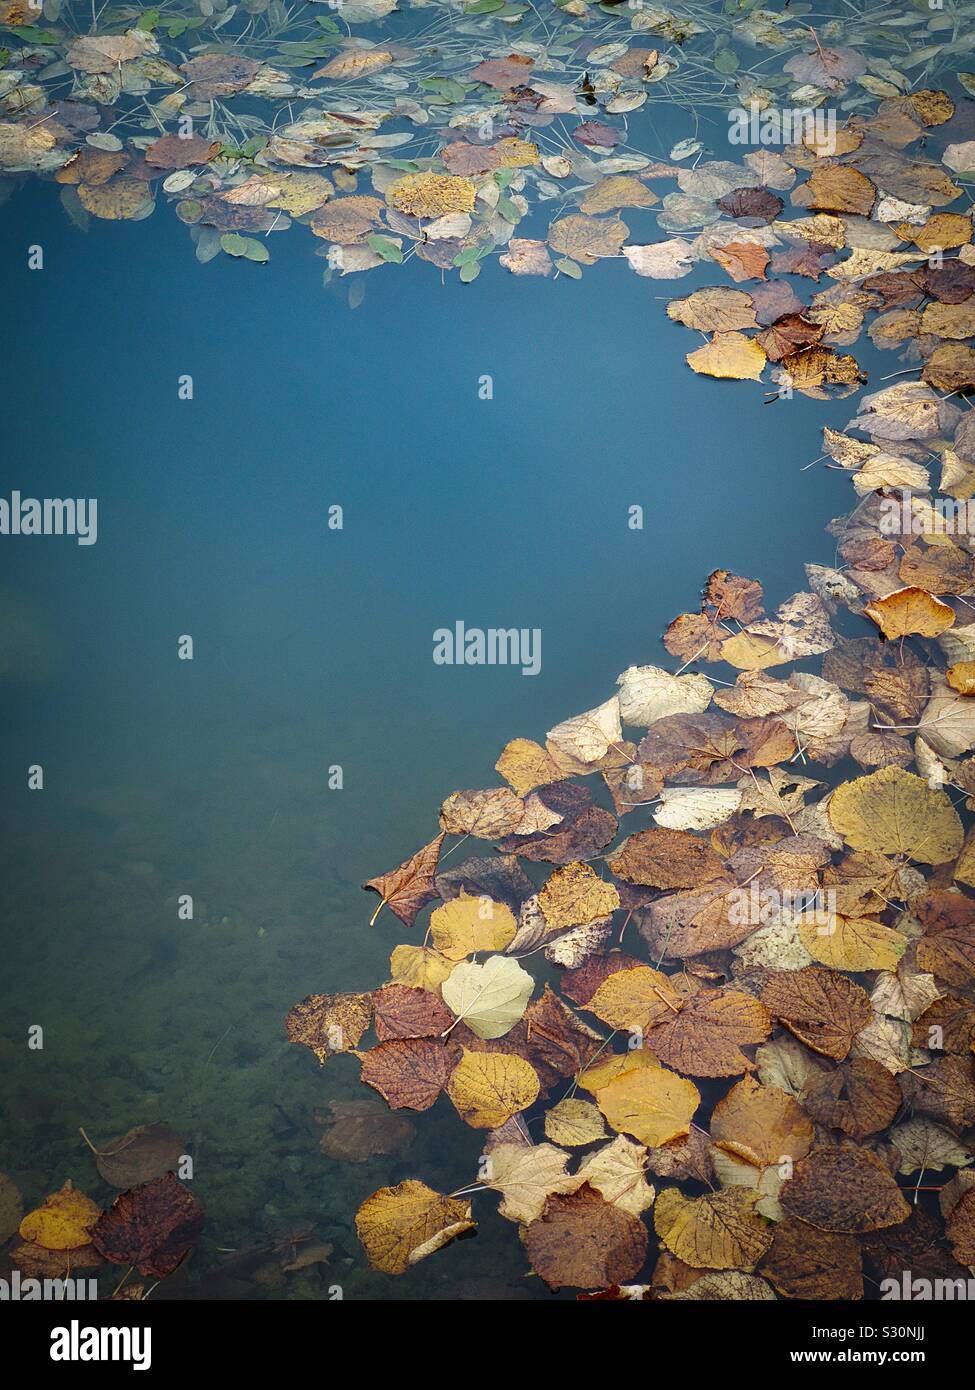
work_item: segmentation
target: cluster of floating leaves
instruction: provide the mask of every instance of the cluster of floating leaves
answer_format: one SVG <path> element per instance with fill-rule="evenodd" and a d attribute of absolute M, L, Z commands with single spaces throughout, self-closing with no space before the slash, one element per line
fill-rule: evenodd
<path fill-rule="evenodd" d="M 516 737 L 495 764 L 503 785 L 454 793 L 441 805 L 439 834 L 402 864 L 363 885 L 408 928 L 433 903 L 423 937 L 392 950 L 389 981 L 373 992 L 309 996 L 287 1016 L 288 1036 L 319 1056 L 348 1051 L 393 1111 L 426 1111 L 444 1093 L 462 1121 L 484 1133 L 482 1164 L 448 1195 L 413 1178 L 374 1193 L 357 1211 L 357 1229 L 372 1266 L 396 1275 L 477 1225 L 471 1195 L 494 1193 L 520 1233 L 528 1265 L 551 1287 L 590 1296 L 680 1299 L 864 1298 L 886 1277 L 965 1278 L 975 1264 L 975 828 L 975 656 L 975 538 L 947 522 L 975 498 L 975 418 L 965 394 L 975 383 L 975 261 L 970 210 L 954 211 L 975 158 L 970 115 L 940 88 L 885 95 L 873 115 L 845 123 L 829 155 L 809 144 L 691 170 L 679 196 L 714 206 L 707 230 L 678 246 L 688 265 L 709 255 L 733 280 L 669 303 L 669 317 L 707 336 L 687 362 L 713 377 L 762 378 L 819 399 L 853 394 L 866 378 L 848 348 L 866 325 L 875 346 L 902 350 L 897 381 L 863 397 L 845 430 L 824 429 L 824 456 L 850 476 L 859 504 L 829 527 L 838 542 L 835 566 L 807 565 L 808 588 L 768 610 L 760 582 L 718 569 L 708 579 L 698 611 L 677 615 L 662 638 L 672 666 L 631 666 L 604 703 L 550 728 L 543 743 Z M 610 221 L 582 212 L 555 236 L 564 255 L 605 254 Z M 863 72 L 855 51 L 811 46 L 799 65 L 806 79 Z M 626 228 L 613 234 L 636 270 L 669 278 L 668 249 L 626 246 Z M 445 857 L 472 836 L 494 849 L 447 868 Z M 825 277 L 834 282 L 803 305 L 792 285 Z M 783 219 L 785 190 L 803 216 Z"/>
<path fill-rule="evenodd" d="M 964 395 L 975 383 L 975 252 L 964 186 L 975 166 L 970 74 L 959 72 L 951 94 L 916 80 L 964 51 L 957 11 L 875 12 L 810 28 L 794 5 L 778 14 L 739 4 L 716 25 L 712 7 L 590 6 L 578 0 L 549 12 L 496 0 L 434 10 L 430 31 L 401 43 L 390 0 L 352 0 L 286 41 L 287 17 L 258 4 L 233 40 L 221 38 L 244 12 L 106 11 L 94 36 L 55 13 L 36 25 L 5 0 L 0 17 L 16 40 L 0 78 L 0 167 L 59 180 L 68 209 L 110 219 L 146 216 L 160 187 L 192 230 L 199 256 L 266 260 L 270 232 L 304 223 L 343 276 L 417 257 L 470 282 L 492 252 L 512 274 L 577 276 L 599 260 L 624 257 L 635 274 L 667 281 L 713 265 L 725 282 L 672 301 L 666 312 L 705 340 L 686 357 L 693 370 L 825 399 L 857 392 L 866 376 L 849 349 L 865 329 L 876 347 L 899 350 L 907 378 L 864 397 L 845 431 L 824 431 L 826 457 L 849 474 L 860 503 L 836 523 L 837 565 L 807 567 L 809 588 L 767 612 L 760 582 L 716 570 L 697 612 L 678 615 L 663 637 L 674 668 L 630 667 L 604 704 L 551 728 L 543 744 L 515 738 L 496 763 L 504 785 L 454 793 L 442 806 L 438 836 L 368 887 L 408 928 L 434 902 L 423 939 L 394 948 L 389 982 L 369 993 L 309 996 L 288 1015 L 288 1034 L 319 1057 L 350 1051 L 392 1111 L 426 1111 L 444 1092 L 464 1122 L 485 1134 L 481 1169 L 450 1195 L 414 1179 L 378 1191 L 360 1206 L 356 1225 L 372 1265 L 395 1275 L 476 1226 L 470 1193 L 493 1192 L 521 1235 L 528 1264 L 551 1288 L 657 1298 L 861 1297 L 887 1274 L 959 1278 L 975 1259 L 975 853 L 960 812 L 975 810 L 975 549 L 968 534 L 946 532 L 943 508 L 975 498 L 975 433 Z M 842 114 L 836 137 L 714 160 L 692 139 L 659 161 L 629 145 L 627 115 L 659 93 L 676 100 L 698 104 L 827 107 Z M 79 1216 L 67 1248 L 35 1212 L 20 1235 L 43 1250 L 88 1248 L 157 1276 L 191 1245 L 198 1219 L 171 1174 L 134 1189 L 109 1212 Z M 355 1162 L 408 1144 L 413 1122 L 362 1102 L 333 1108 L 321 1148 Z M 489 841 L 495 852 L 444 868 L 446 835 Z M 632 238 L 636 217 L 652 217 L 665 237 Z M 555 203 L 543 236 L 520 225 Z"/>
<path fill-rule="evenodd" d="M 0 1244 L 10 1243 L 5 1257 L 24 1279 L 41 1281 L 96 1277 L 108 1267 L 117 1266 L 118 1279 L 112 1298 L 141 1300 L 183 1263 L 195 1245 L 203 1228 L 204 1210 L 177 1176 L 185 1149 L 184 1141 L 164 1123 L 140 1125 L 97 1149 L 87 1138 L 101 1179 L 119 1192 L 113 1203 L 105 1209 L 69 1180 L 35 1209 L 24 1214 L 20 1192 L 10 1178 L 0 1173 Z"/>
<path fill-rule="evenodd" d="M 279 0 L 174 0 L 154 6 L 102 6 L 93 32 L 87 8 L 46 0 L 42 19 L 26 0 L 0 0 L 0 28 L 8 42 L 0 75 L 0 174 L 39 174 L 61 183 L 64 205 L 75 220 L 144 218 L 162 194 L 190 228 L 201 261 L 220 255 L 264 263 L 274 234 L 299 222 L 321 241 L 331 274 L 349 276 L 417 257 L 469 283 L 492 254 L 513 274 L 578 277 L 600 259 L 625 257 L 636 274 L 671 279 L 717 261 L 734 280 L 765 279 L 765 250 L 814 277 L 852 249 L 837 295 L 867 258 L 913 241 L 920 205 L 941 207 L 946 190 L 883 162 L 877 147 L 893 161 L 943 116 L 917 99 L 918 74 L 958 66 L 975 6 L 958 4 L 945 13 L 891 7 L 819 22 L 808 4 L 763 10 L 749 0 L 683 4 L 678 11 L 647 3 L 509 3 L 503 0 L 439 3 L 351 0 L 288 7 Z M 727 109 L 831 108 L 844 124 L 841 151 L 851 162 L 841 179 L 824 152 L 805 147 L 790 159 L 754 152 L 741 163 L 706 159 L 701 138 L 683 139 L 664 161 L 639 148 L 635 113 L 653 101 L 711 114 L 724 149 Z M 756 375 L 768 354 L 729 338 L 700 360 L 724 373 Z M 799 167 L 812 171 L 805 205 L 832 218 L 784 224 L 777 215 Z M 887 193 L 865 245 L 836 225 L 836 215 L 870 216 L 870 188 Z M 825 343 L 846 332 L 850 309 L 818 304 Z M 760 324 L 770 326 L 778 306 L 766 294 Z M 632 232 L 630 222 L 652 226 L 667 238 Z"/>

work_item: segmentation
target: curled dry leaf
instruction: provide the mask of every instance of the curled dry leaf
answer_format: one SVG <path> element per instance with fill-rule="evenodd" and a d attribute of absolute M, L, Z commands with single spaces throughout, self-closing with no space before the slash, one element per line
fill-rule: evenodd
<path fill-rule="evenodd" d="M 394 1187 L 381 1188 L 361 1204 L 356 1214 L 356 1229 L 372 1267 L 388 1274 L 402 1274 L 414 1264 L 476 1226 L 471 1216 L 471 1203 L 442 1196 L 419 1181 L 407 1180 Z"/>

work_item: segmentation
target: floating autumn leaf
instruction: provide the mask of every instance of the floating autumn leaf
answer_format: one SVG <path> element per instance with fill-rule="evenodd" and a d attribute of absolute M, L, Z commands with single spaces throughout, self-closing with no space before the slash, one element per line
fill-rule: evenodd
<path fill-rule="evenodd" d="M 185 1260 L 198 1240 L 204 1221 L 203 1209 L 187 1189 L 179 1183 L 172 1172 L 118 1195 L 110 1209 L 102 1214 L 90 1233 L 92 1242 L 105 1259 L 116 1264 L 134 1265 L 141 1274 L 159 1279 L 167 1277 Z"/>
<path fill-rule="evenodd" d="M 749 1058 L 740 1050 L 743 1045 L 762 1042 L 768 1037 L 772 1025 L 764 1004 L 752 996 L 736 991 L 702 990 L 684 1002 L 679 1011 L 656 1021 L 645 1036 L 645 1044 L 661 1061 L 683 1073 L 703 1077 L 729 1076 L 741 1073 L 750 1066 Z"/>
<path fill-rule="evenodd" d="M 642 1267 L 647 1254 L 648 1232 L 643 1222 L 616 1204 L 608 1202 L 587 1182 L 576 1193 L 551 1195 L 542 1215 L 528 1225 L 524 1234 L 525 1248 L 533 1268 L 552 1289 L 567 1287 L 600 1288 L 632 1280 Z"/>
<path fill-rule="evenodd" d="M 575 926 L 584 926 L 609 915 L 620 906 L 619 894 L 615 886 L 600 878 L 588 864 L 570 863 L 554 871 L 538 895 L 538 905 L 544 916 L 549 929 L 553 931 Z"/>
<path fill-rule="evenodd" d="M 953 609 L 926 590 L 913 585 L 897 589 L 867 605 L 864 611 L 878 626 L 886 638 L 891 639 L 915 634 L 928 637 L 937 637 L 955 623 L 955 615 Z"/>
<path fill-rule="evenodd" d="M 394 1187 L 381 1188 L 362 1203 L 356 1213 L 356 1230 L 372 1267 L 390 1275 L 402 1274 L 420 1260 L 442 1248 L 452 1240 L 476 1227 L 469 1202 L 443 1196 L 419 1181 L 407 1180 Z"/>
<path fill-rule="evenodd" d="M 598 218 L 580 214 L 571 214 L 552 223 L 548 232 L 548 244 L 559 254 L 583 265 L 594 265 L 600 257 L 617 257 L 629 234 L 629 228 L 618 218 Z"/>
<path fill-rule="evenodd" d="M 285 1026 L 289 1042 L 307 1046 L 323 1065 L 330 1054 L 354 1050 L 372 1019 L 372 995 L 351 993 L 332 995 L 318 994 L 309 996 L 294 1006 L 286 1017 Z"/>
<path fill-rule="evenodd" d="M 313 73 L 310 80 L 324 78 L 332 80 L 344 80 L 363 76 L 380 71 L 392 64 L 394 60 L 390 50 L 380 49 L 354 49 L 338 55 L 327 64 Z"/>
<path fill-rule="evenodd" d="M 627 881 L 663 889 L 689 888 L 713 880 L 727 879 L 728 875 L 724 864 L 705 842 L 685 832 L 663 828 L 652 828 L 628 837 L 607 861 L 612 872 Z"/>
<path fill-rule="evenodd" d="M 868 217 L 873 207 L 876 196 L 876 187 L 867 176 L 855 168 L 839 164 L 832 164 L 827 167 L 814 169 L 806 183 L 794 191 L 792 196 L 794 204 L 813 210 L 843 213 L 852 213 Z"/>
<path fill-rule="evenodd" d="M 165 1124 L 156 1123 L 136 1127 L 99 1148 L 92 1146 L 99 1173 L 108 1184 L 119 1189 L 126 1189 L 165 1175 L 168 1171 L 177 1171 L 186 1149 L 185 1141 Z"/>
<path fill-rule="evenodd" d="M 451 1073 L 447 1086 L 447 1092 L 456 1109 L 466 1123 L 476 1128 L 497 1129 L 517 1113 L 533 1104 L 539 1093 L 539 1079 L 531 1064 L 517 1055 L 489 1052 L 476 1052 L 464 1049 L 463 1056 Z"/>
<path fill-rule="evenodd" d="M 485 897 L 471 897 L 462 891 L 459 896 L 435 909 L 430 918 L 430 934 L 434 947 L 450 961 L 459 961 L 474 953 L 501 951 L 513 940 L 517 929 L 515 918 L 507 906 Z"/>
<path fill-rule="evenodd" d="M 688 243 L 679 237 L 664 241 L 643 245 L 622 246 L 621 250 L 631 268 L 637 275 L 657 279 L 671 279 L 682 278 L 693 270 L 693 261 Z"/>
<path fill-rule="evenodd" d="M 812 959 L 840 971 L 857 972 L 876 969 L 895 970 L 908 945 L 908 940 L 897 931 L 870 917 L 854 917 L 820 911 L 799 914 L 796 920 L 798 935 Z"/>
<path fill-rule="evenodd" d="M 760 1266 L 762 1272 L 784 1297 L 810 1300 L 861 1299 L 863 1295 L 862 1260 L 859 1244 L 853 1236 L 823 1231 L 789 1215 L 775 1223 L 772 1243 Z"/>
<path fill-rule="evenodd" d="M 567 1153 L 551 1144 L 502 1143 L 493 1145 L 482 1168 L 481 1182 L 484 1186 L 502 1193 L 498 1212 L 510 1220 L 528 1224 L 540 1216 L 550 1195 L 572 1191 L 579 1181 L 566 1171 Z"/>
<path fill-rule="evenodd" d="M 361 1080 L 378 1091 L 392 1108 L 430 1109 L 445 1086 L 454 1064 L 456 1050 L 449 1049 L 438 1039 L 391 1039 L 356 1055 L 361 1063 Z"/>
<path fill-rule="evenodd" d="M 677 676 L 655 666 L 629 667 L 618 677 L 620 717 L 624 724 L 647 727 L 658 719 L 672 714 L 704 712 L 711 700 L 715 687 L 701 674 Z"/>
<path fill-rule="evenodd" d="M 42 1206 L 24 1216 L 19 1227 L 21 1237 L 48 1250 L 61 1251 L 85 1246 L 89 1243 L 93 1229 L 102 1215 L 101 1208 L 68 1180 L 60 1190 L 48 1196 Z"/>
<path fill-rule="evenodd" d="M 668 1188 L 658 1195 L 654 1208 L 654 1224 L 656 1232 L 666 1247 L 684 1263 L 698 1269 L 737 1269 L 752 1271 L 771 1244 L 772 1231 L 768 1222 L 754 1210 L 758 1194 L 739 1187 L 731 1187 L 722 1191 L 691 1199 L 675 1188 Z"/>
<path fill-rule="evenodd" d="M 437 837 L 396 868 L 365 882 L 363 888 L 378 893 L 381 901 L 369 924 L 374 923 L 384 905 L 388 905 L 395 915 L 408 926 L 412 926 L 419 911 L 428 903 L 439 897 L 433 885 L 445 832 L 441 831 Z"/>
<path fill-rule="evenodd" d="M 718 1149 L 755 1169 L 755 1187 L 761 1171 L 770 1166 L 804 1157 L 812 1145 L 814 1126 L 793 1097 L 774 1085 L 760 1084 L 752 1077 L 746 1075 L 715 1105 L 711 1125 L 711 1137 Z"/>
<path fill-rule="evenodd" d="M 591 1012 L 614 1028 L 632 1031 L 644 1031 L 655 1023 L 680 1010 L 684 1000 L 669 977 L 654 969 L 640 965 L 633 969 L 623 970 L 612 974 L 599 985 L 586 1005 Z"/>
<path fill-rule="evenodd" d="M 740 380 L 760 380 L 766 361 L 766 356 L 760 344 L 754 339 L 737 332 L 716 333 L 709 343 L 686 356 L 686 360 L 695 372 L 713 377 Z"/>
<path fill-rule="evenodd" d="M 920 1170 L 942 1170 L 949 1166 L 963 1168 L 975 1161 L 971 1152 L 951 1133 L 922 1116 L 916 1116 L 893 1128 L 890 1132 L 890 1141 L 896 1148 L 900 1157 L 898 1172 L 909 1175 Z"/>
<path fill-rule="evenodd" d="M 398 1038 L 416 1038 L 439 1037 L 449 1028 L 453 1020 L 435 988 L 417 988 L 404 983 L 393 982 L 376 991 L 373 997 L 376 1035 L 380 1042 Z"/>
<path fill-rule="evenodd" d="M 760 997 L 772 1016 L 780 1021 L 802 1042 L 819 1054 L 840 1061 L 847 1056 L 857 1035 L 871 1021 L 872 1013 L 869 998 L 861 987 L 835 971 L 812 966 L 794 971 L 770 971 L 763 984 Z"/>
<path fill-rule="evenodd" d="M 660 1146 L 689 1133 L 691 1119 L 700 1103 L 700 1095 L 693 1083 L 659 1066 L 637 1066 L 618 1075 L 595 1091 L 597 1104 L 612 1128 L 619 1132 L 631 1135 L 645 1145 Z"/>
<path fill-rule="evenodd" d="M 567 1098 L 555 1105 L 545 1115 L 545 1135 L 554 1143 L 571 1147 L 582 1147 L 604 1138 L 606 1133 L 603 1118 L 597 1107 L 590 1102 L 575 1098 Z"/>
<path fill-rule="evenodd" d="M 957 855 L 962 846 L 964 834 L 959 817 L 946 794 L 923 779 L 900 768 L 890 767 L 841 785 L 834 793 L 829 804 L 829 818 L 832 825 L 854 849 L 872 850 L 887 854 L 900 854 L 925 864 L 945 864 Z"/>
<path fill-rule="evenodd" d="M 648 208 L 659 202 L 659 197 L 639 179 L 629 175 L 610 175 L 592 186 L 579 205 L 582 212 L 593 215 L 612 211 L 622 208 Z"/>
<path fill-rule="evenodd" d="M 506 788 L 494 788 L 486 790 L 458 791 L 447 798 L 441 806 L 440 821 L 442 827 L 447 833 L 459 835 L 475 835 L 481 838 L 492 840 L 515 831 L 524 816 L 525 808 L 521 799 Z"/>
<path fill-rule="evenodd" d="M 179 169 L 208 163 L 220 150 L 220 143 L 208 141 L 197 134 L 184 137 L 178 136 L 164 136 L 154 142 L 145 151 L 145 159 L 148 164 L 164 169 Z"/>
<path fill-rule="evenodd" d="M 602 705 L 565 721 L 551 729 L 546 736 L 549 754 L 568 771 L 589 771 L 591 764 L 597 764 L 622 743 L 619 698 L 614 696 Z"/>
<path fill-rule="evenodd" d="M 485 1039 L 498 1038 L 507 1033 L 523 1015 L 534 986 L 534 980 L 515 960 L 501 956 L 492 956 L 482 964 L 463 962 L 455 967 L 441 987 L 444 1003 L 479 1037 Z"/>
<path fill-rule="evenodd" d="M 670 301 L 667 306 L 668 317 L 691 328 L 710 333 L 725 333 L 759 327 L 751 294 L 722 287 L 711 287 L 696 291 L 685 298 Z"/>
<path fill-rule="evenodd" d="M 494 768 L 509 782 L 517 795 L 522 797 L 534 789 L 560 780 L 565 775 L 548 752 L 532 740 L 518 738 L 508 743 Z"/>
<path fill-rule="evenodd" d="M 867 1057 L 854 1057 L 833 1070 L 814 1075 L 807 1082 L 801 1096 L 801 1103 L 808 1114 L 821 1125 L 841 1130 L 858 1141 L 885 1129 L 892 1123 L 902 1104 L 902 1096 L 895 1078 L 880 1064 Z"/>
<path fill-rule="evenodd" d="M 433 991 L 449 976 L 454 964 L 432 948 L 401 945 L 393 949 L 390 960 L 392 979 L 415 988 Z"/>
<path fill-rule="evenodd" d="M 331 1118 L 327 1120 L 325 1130 L 319 1142 L 320 1151 L 327 1156 L 344 1162 L 361 1163 L 375 1156 L 401 1152 L 411 1144 L 416 1134 L 415 1126 L 406 1117 L 393 1115 L 383 1106 L 373 1101 L 330 1101 Z"/>
<path fill-rule="evenodd" d="M 752 279 L 764 279 L 766 267 L 770 259 L 767 251 L 762 247 L 753 243 L 730 242 L 722 246 L 711 247 L 710 256 L 737 282 Z"/>
<path fill-rule="evenodd" d="M 873 1152 L 852 1145 L 848 1147 L 819 1149 L 797 1163 L 794 1175 L 783 1185 L 780 1195 L 781 1204 L 792 1216 L 823 1231 L 858 1234 L 898 1224 L 910 1215 L 910 1209 L 889 1170 Z"/>
<path fill-rule="evenodd" d="M 586 1182 L 603 1196 L 604 1200 L 638 1217 L 652 1205 L 655 1196 L 654 1189 L 645 1179 L 647 1149 L 622 1135 L 618 1135 L 616 1139 L 587 1156 L 582 1162 L 573 1180 L 576 1186 Z"/>

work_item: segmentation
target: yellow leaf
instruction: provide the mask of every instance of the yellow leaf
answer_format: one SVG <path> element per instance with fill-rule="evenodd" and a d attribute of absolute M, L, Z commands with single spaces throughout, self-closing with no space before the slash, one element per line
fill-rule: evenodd
<path fill-rule="evenodd" d="M 477 1052 L 464 1049 L 463 1057 L 451 1074 L 446 1090 L 460 1116 L 474 1128 L 497 1129 L 515 1114 L 531 1105 L 537 1097 L 540 1089 L 539 1079 L 533 1067 L 521 1057 L 512 1054 Z"/>
<path fill-rule="evenodd" d="M 517 930 L 515 918 L 507 906 L 484 897 L 469 896 L 461 890 L 460 895 L 444 904 L 433 912 L 430 919 L 430 932 L 434 947 L 450 961 L 458 961 L 476 953 L 502 951 L 513 939 Z"/>
<path fill-rule="evenodd" d="M 476 195 L 476 185 L 464 177 L 425 172 L 416 174 L 408 174 L 394 182 L 388 189 L 387 196 L 389 203 L 400 211 L 421 218 L 436 218 L 449 213 L 473 211 Z"/>
<path fill-rule="evenodd" d="M 874 621 L 888 639 L 916 634 L 927 637 L 937 637 L 955 623 L 955 614 L 952 608 L 924 589 L 907 585 L 865 606 L 865 614 Z"/>
<path fill-rule="evenodd" d="M 580 1147 L 605 1137 L 605 1127 L 603 1118 L 596 1106 L 584 1100 L 570 1098 L 560 1102 L 547 1112 L 545 1118 L 545 1136 L 555 1143 L 575 1147 Z"/>
<path fill-rule="evenodd" d="M 373 1268 L 389 1274 L 401 1274 L 421 1259 L 441 1248 L 458 1235 L 475 1227 L 469 1202 L 452 1199 L 434 1191 L 419 1181 L 407 1180 L 394 1187 L 383 1187 L 365 1200 L 356 1212 L 356 1230 Z"/>
<path fill-rule="evenodd" d="M 668 1249 L 681 1260 L 694 1268 L 752 1270 L 772 1242 L 772 1230 L 768 1222 L 753 1210 L 759 1194 L 741 1187 L 731 1187 L 725 1190 L 695 1198 L 688 1198 L 676 1188 L 668 1188 L 659 1194 L 654 1211 L 654 1223 L 657 1233 Z"/>
<path fill-rule="evenodd" d="M 869 917 L 848 917 L 832 912 L 825 921 L 825 914 L 813 912 L 802 915 L 797 921 L 799 937 L 814 960 L 841 971 L 856 972 L 871 970 L 895 971 L 908 943 L 906 938 L 896 931 Z"/>
<path fill-rule="evenodd" d="M 396 947 L 390 956 L 391 978 L 395 981 L 414 987 L 436 992 L 437 988 L 451 974 L 452 963 L 434 949 L 404 944 Z"/>
<path fill-rule="evenodd" d="M 629 1134 L 647 1145 L 656 1147 L 688 1133 L 691 1119 L 700 1102 L 700 1093 L 691 1082 L 662 1067 L 628 1070 L 595 1093 L 597 1102 L 612 1129 Z"/>
<path fill-rule="evenodd" d="M 600 878 L 590 866 L 581 862 L 573 862 L 555 870 L 538 895 L 538 904 L 550 930 L 586 925 L 600 918 L 607 917 L 620 906 L 619 894 L 614 885 Z"/>
<path fill-rule="evenodd" d="M 832 826 L 853 849 L 873 850 L 886 854 L 902 854 L 919 862 L 933 865 L 945 863 L 957 857 L 965 836 L 958 814 L 944 792 L 931 786 L 922 778 L 896 767 L 889 767 L 839 786 L 829 802 L 828 813 Z"/>
<path fill-rule="evenodd" d="M 766 355 L 757 341 L 737 332 L 716 333 L 709 343 L 686 356 L 687 363 L 695 372 L 713 377 L 740 380 L 760 380 L 766 361 Z"/>
<path fill-rule="evenodd" d="M 91 1230 L 102 1214 L 101 1207 L 67 1181 L 59 1191 L 49 1196 L 42 1206 L 27 1214 L 22 1221 L 19 1229 L 22 1239 L 35 1243 L 49 1250 L 70 1250 L 89 1244 Z"/>

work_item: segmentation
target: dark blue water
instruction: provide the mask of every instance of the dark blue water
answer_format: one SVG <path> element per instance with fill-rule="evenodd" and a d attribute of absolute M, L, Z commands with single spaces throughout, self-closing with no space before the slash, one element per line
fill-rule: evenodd
<path fill-rule="evenodd" d="M 192 1141 L 208 1230 L 184 1287 L 199 1288 L 224 1252 L 307 1228 L 329 1244 L 348 1297 L 455 1296 L 459 1281 L 529 1294 L 510 1227 L 481 1202 L 481 1234 L 394 1282 L 368 1272 L 349 1225 L 356 1203 L 400 1169 L 393 1159 L 344 1168 L 318 1154 L 313 1110 L 360 1094 L 354 1061 L 333 1058 L 322 1076 L 310 1055 L 283 1042 L 282 1015 L 310 991 L 374 987 L 387 977 L 388 950 L 411 933 L 366 925 L 372 908 L 359 882 L 396 864 L 436 832 L 439 802 L 454 788 L 495 785 L 494 761 L 508 738 L 532 736 L 608 697 L 626 665 L 666 659 L 657 635 L 718 566 L 763 578 L 772 603 L 804 586 L 803 562 L 834 557 L 824 522 L 850 506 L 846 483 L 817 465 L 821 424 L 844 425 L 850 406 L 797 400 L 764 406 L 761 388 L 697 378 L 682 360 L 699 338 L 666 320 L 665 298 L 695 288 L 639 279 L 622 262 L 601 265 L 576 282 L 515 278 L 490 261 L 472 287 L 416 263 L 369 273 L 364 303 L 350 310 L 343 281 L 326 288 L 309 237 L 278 236 L 267 268 L 221 258 L 202 268 L 172 213 L 81 233 L 65 221 L 51 187 L 31 186 L 6 205 L 2 293 L 7 325 L 2 493 L 98 498 L 98 544 L 63 538 L 3 538 L 4 599 L 43 632 L 52 667 L 0 686 L 5 978 L 0 1043 L 8 1076 L 0 1159 L 32 1202 L 69 1179 L 108 1200 L 77 1126 L 104 1140 L 136 1124 L 165 1119 Z M 542 671 L 434 665 L 432 632 L 461 619 L 469 626 L 541 628 Z M 468 1182 L 480 1145 L 444 1104 L 419 1118 L 408 1170 L 450 1190 Z M 322 1275 L 315 1271 L 255 1289 L 259 1296 L 321 1297 Z M 24 1055 L 25 1030 L 45 1026 L 45 1050 Z M 45 270 L 27 270 L 26 247 L 44 244 Z M 27 766 L 44 765 L 44 792 L 27 791 Z M 179 894 L 194 894 L 195 920 L 177 919 Z M 194 660 L 177 659 L 182 634 L 194 638 Z M 627 526 L 632 505 L 646 509 L 642 532 Z M 181 375 L 193 376 L 193 400 L 177 399 Z M 328 790 L 328 767 L 338 764 L 345 786 Z M 334 504 L 345 509 L 341 532 L 327 525 Z M 493 400 L 478 398 L 481 376 L 493 377 Z"/>

